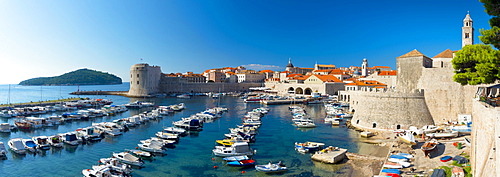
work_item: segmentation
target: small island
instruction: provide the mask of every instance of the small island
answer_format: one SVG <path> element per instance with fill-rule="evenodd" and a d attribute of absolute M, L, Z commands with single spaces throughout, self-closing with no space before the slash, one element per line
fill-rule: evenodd
<path fill-rule="evenodd" d="M 112 74 L 107 73 L 89 69 L 85 68 L 66 73 L 60 76 L 50 77 L 42 77 L 25 80 L 19 83 L 19 85 L 27 86 L 42 85 L 105 85 L 122 84 L 122 79 Z"/>

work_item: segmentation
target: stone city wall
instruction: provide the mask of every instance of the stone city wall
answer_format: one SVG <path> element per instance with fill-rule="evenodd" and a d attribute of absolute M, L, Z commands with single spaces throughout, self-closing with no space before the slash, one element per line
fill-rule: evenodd
<path fill-rule="evenodd" d="M 461 114 L 472 114 L 472 99 L 477 88 L 476 86 L 462 86 L 461 84 L 454 82 L 452 78 L 454 74 L 452 68 L 424 68 L 419 84 L 419 88 L 423 88 L 425 91 L 425 100 L 428 108 L 436 124 L 442 124 L 451 121 L 457 121 L 458 115 Z"/>
<path fill-rule="evenodd" d="M 472 113 L 473 123 L 473 128 L 471 134 L 472 138 L 471 163 L 473 171 L 473 176 L 500 176 L 500 169 L 497 168 L 500 166 L 500 153 L 497 152 L 498 148 L 500 148 L 500 107 L 492 107 L 489 105 L 482 102 L 471 99 L 473 103 L 472 106 L 473 109 Z"/>
<path fill-rule="evenodd" d="M 411 126 L 421 127 L 425 125 L 433 125 L 434 123 L 425 102 L 424 93 L 405 93 L 388 91 L 384 92 L 368 91 L 350 91 L 351 100 L 350 104 L 352 110 L 356 111 L 351 122 L 353 126 L 363 129 L 377 129 L 384 130 L 407 129 Z"/>
<path fill-rule="evenodd" d="M 246 92 L 250 91 L 249 88 L 254 87 L 262 87 L 262 83 L 174 83 L 176 84 L 170 83 L 160 83 L 160 93 L 196 93 L 219 92 Z"/>

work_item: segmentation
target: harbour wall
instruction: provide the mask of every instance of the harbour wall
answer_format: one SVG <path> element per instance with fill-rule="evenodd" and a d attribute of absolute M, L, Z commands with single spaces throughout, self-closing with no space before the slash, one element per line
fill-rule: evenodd
<path fill-rule="evenodd" d="M 483 102 L 471 99 L 473 112 L 472 110 L 473 123 L 471 135 L 472 137 L 471 148 L 472 146 L 471 155 L 471 163 L 473 171 L 473 176 L 500 176 L 500 169 L 498 168 L 500 164 L 500 154 L 496 151 L 500 146 L 500 107 L 493 107 Z"/>
<path fill-rule="evenodd" d="M 262 83 L 174 83 L 160 83 L 160 89 L 158 93 L 196 93 L 219 92 L 248 92 L 250 87 L 262 87 Z"/>
<path fill-rule="evenodd" d="M 406 93 L 389 91 L 383 92 L 373 90 L 375 91 L 350 91 L 351 100 L 350 104 L 355 113 L 351 123 L 354 126 L 358 128 L 372 130 L 384 130 L 407 129 L 411 126 L 421 127 L 425 125 L 435 124 L 425 102 L 425 97 L 423 91 L 412 93 Z"/>

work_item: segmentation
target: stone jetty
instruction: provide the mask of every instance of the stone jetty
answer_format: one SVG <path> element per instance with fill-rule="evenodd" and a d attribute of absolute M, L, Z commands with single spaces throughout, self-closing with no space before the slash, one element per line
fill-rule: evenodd
<path fill-rule="evenodd" d="M 346 149 L 335 147 L 330 146 L 330 147 L 324 149 L 317 152 L 311 157 L 313 159 L 311 160 L 319 161 L 325 163 L 332 164 L 341 161 L 346 158 L 347 149 Z"/>

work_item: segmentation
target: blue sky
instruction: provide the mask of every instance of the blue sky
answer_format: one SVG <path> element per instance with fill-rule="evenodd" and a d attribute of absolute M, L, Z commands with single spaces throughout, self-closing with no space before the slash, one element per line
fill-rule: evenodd
<path fill-rule="evenodd" d="M 402 1 L 384 0 L 377 1 L 369 0 L 346 1 L 326 0 L 297 1 L 293 0 L 254 0 L 250 1 L 230 0 L 197 1 L 191 0 L 149 0 L 143 1 L 121 0 L 95 0 L 77 1 L 55 0 L 36 1 L 30 0 L 2 0 L 0 4 L 0 59 L 1 63 L 0 76 L 0 84 L 15 84 L 30 78 L 55 76 L 81 68 L 88 68 L 111 73 L 120 77 L 125 81 L 129 81 L 129 69 L 134 64 L 143 62 L 161 67 L 164 73 L 191 71 L 197 73 L 213 68 L 244 66 L 255 70 L 268 69 L 283 71 L 290 57 L 296 67 L 312 67 L 316 62 L 320 64 L 334 64 L 338 66 L 360 66 L 363 58 L 367 58 L 370 66 L 389 66 L 395 69 L 395 58 L 415 49 L 430 57 L 434 56 L 447 49 L 456 50 L 461 49 L 461 33 L 462 21 L 469 10 L 474 23 L 476 43 L 480 42 L 477 37 L 481 28 L 489 29 L 488 21 L 490 17 L 485 13 L 482 3 L 476 0 L 406 0 Z"/>

